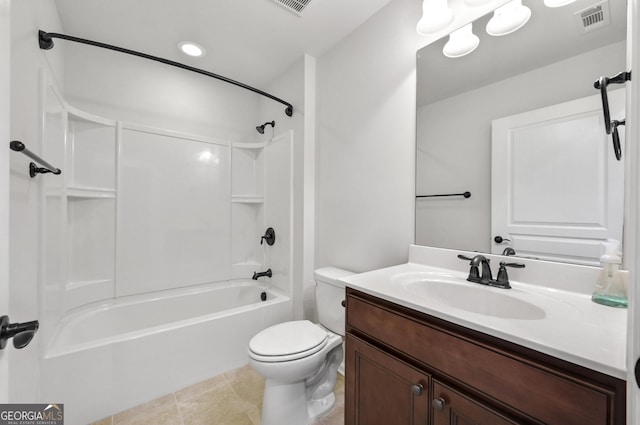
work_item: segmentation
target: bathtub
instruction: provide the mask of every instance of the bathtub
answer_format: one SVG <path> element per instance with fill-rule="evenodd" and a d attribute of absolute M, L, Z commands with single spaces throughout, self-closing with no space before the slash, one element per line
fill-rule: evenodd
<path fill-rule="evenodd" d="M 266 327 L 291 319 L 291 299 L 251 280 L 235 280 L 190 288 L 126 297 L 83 307 L 66 316 L 55 331 L 44 355 L 41 373 L 41 401 L 65 403 L 65 425 L 87 424 L 246 364 L 248 343 L 252 336 Z"/>

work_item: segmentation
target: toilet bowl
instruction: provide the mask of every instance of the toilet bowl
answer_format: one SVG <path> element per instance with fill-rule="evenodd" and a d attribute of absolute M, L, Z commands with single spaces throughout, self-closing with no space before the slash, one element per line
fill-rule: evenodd
<path fill-rule="evenodd" d="M 333 392 L 337 378 L 337 373 L 343 361 L 344 309 L 342 302 L 345 298 L 344 285 L 338 279 L 354 273 L 331 267 L 316 270 L 316 305 L 318 309 L 319 325 L 306 320 L 285 322 L 270 327 L 258 333 L 250 340 L 248 353 L 250 363 L 265 379 L 265 386 L 262 413 L 261 425 L 306 425 L 328 413 L 335 405 L 335 396 Z"/>

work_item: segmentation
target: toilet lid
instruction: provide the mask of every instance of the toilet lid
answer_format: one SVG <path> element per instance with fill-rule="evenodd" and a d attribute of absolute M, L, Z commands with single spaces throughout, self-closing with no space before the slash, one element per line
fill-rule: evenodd
<path fill-rule="evenodd" d="M 260 332 L 252 338 L 249 344 L 249 348 L 252 352 L 261 356 L 288 356 L 294 354 L 306 354 L 310 351 L 318 351 L 327 342 L 328 336 L 327 331 L 307 320 L 281 323 L 270 327 Z"/>

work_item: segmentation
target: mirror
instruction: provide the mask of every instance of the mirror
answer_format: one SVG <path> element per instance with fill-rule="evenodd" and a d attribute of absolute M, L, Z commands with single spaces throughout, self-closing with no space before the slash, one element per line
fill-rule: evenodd
<path fill-rule="evenodd" d="M 415 243 L 419 245 L 484 252 L 499 252 L 510 245 L 518 252 L 518 244 L 508 241 L 497 244 L 492 233 L 492 201 L 505 194 L 492 192 L 492 138 L 492 121 L 598 94 L 592 84 L 601 75 L 612 76 L 626 69 L 626 2 L 622 0 L 580 0 L 560 8 L 548 8 L 540 0 L 524 0 L 523 4 L 531 9 L 532 15 L 527 24 L 516 32 L 500 37 L 489 36 L 484 29 L 492 14 L 480 18 L 473 23 L 473 32 L 481 39 L 478 48 L 466 56 L 454 59 L 443 56 L 442 50 L 449 37 L 435 41 L 417 52 L 416 225 Z M 540 251 L 529 257 L 587 264 L 597 262 L 600 246 L 594 242 L 592 249 L 597 249 L 596 259 L 559 258 Z M 550 215 L 559 214 L 560 203 L 549 202 L 544 208 Z M 601 8 L 598 13 L 582 19 L 580 11 L 589 11 L 593 6 Z M 472 196 L 420 197 L 426 195 L 461 194 L 468 191 Z M 610 136 L 607 140 L 606 152 L 612 151 Z M 623 210 L 619 208 L 617 212 L 621 228 Z M 554 162 L 542 160 L 548 166 Z"/>

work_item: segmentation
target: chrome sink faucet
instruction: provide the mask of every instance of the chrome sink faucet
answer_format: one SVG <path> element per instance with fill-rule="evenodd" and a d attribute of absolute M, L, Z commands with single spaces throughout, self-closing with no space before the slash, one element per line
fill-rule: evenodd
<path fill-rule="evenodd" d="M 489 265 L 490 261 L 483 255 L 478 254 L 472 258 L 462 255 L 458 255 L 458 258 L 465 260 L 470 261 L 470 269 L 467 281 L 504 289 L 511 289 L 506 267 L 525 268 L 525 264 L 500 262 L 500 267 L 496 279 L 493 279 L 492 273 Z M 482 274 L 480 274 L 479 266 L 482 268 Z"/>

